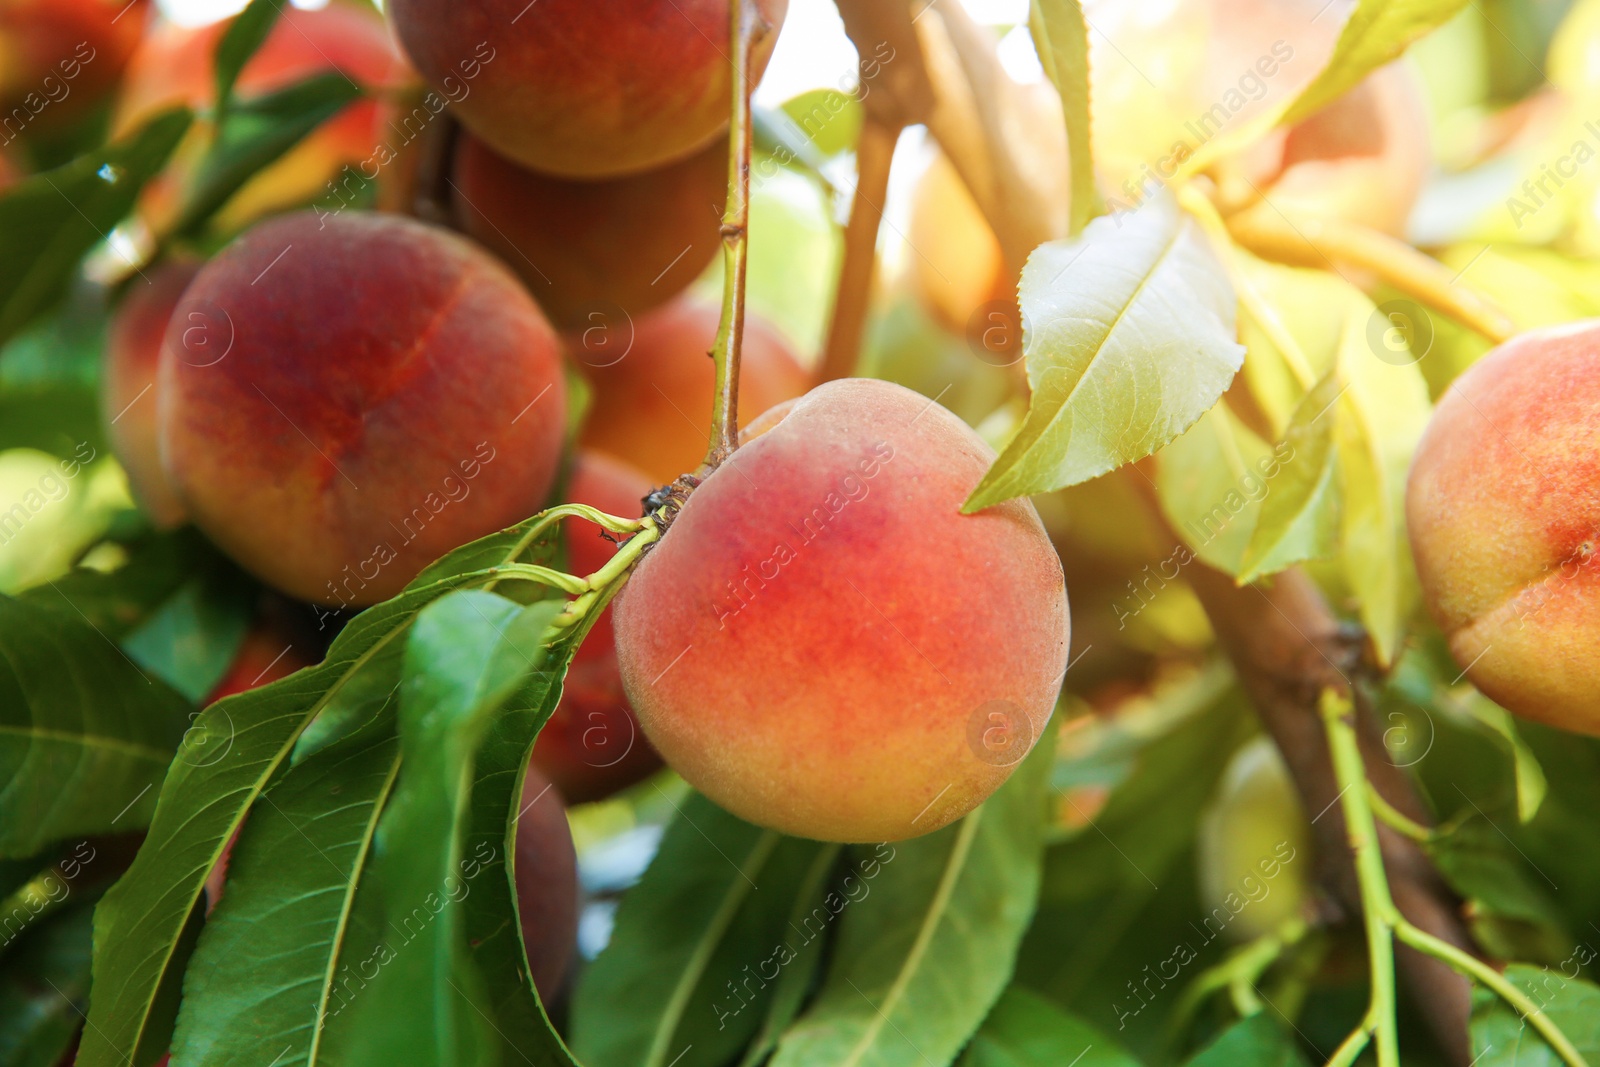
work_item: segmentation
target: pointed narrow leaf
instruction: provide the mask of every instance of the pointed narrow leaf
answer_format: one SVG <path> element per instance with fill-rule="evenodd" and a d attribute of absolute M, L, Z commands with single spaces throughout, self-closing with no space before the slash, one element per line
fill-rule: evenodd
<path fill-rule="evenodd" d="M 546 599 L 525 607 L 492 593 L 464 590 L 443 597 L 419 613 L 408 640 L 400 705 L 400 735 L 404 771 L 378 829 L 376 870 L 390 927 L 398 930 L 421 903 L 432 915 L 413 938 L 398 948 L 354 1002 L 350 1041 L 370 1061 L 449 1067 L 497 1064 L 502 1061 L 484 977 L 469 956 L 463 900 L 450 889 L 461 881 L 476 753 L 495 715 L 544 661 L 546 630 L 566 601 Z"/>
<path fill-rule="evenodd" d="M 173 1048 L 178 1062 L 211 1063 L 275 1062 L 281 1067 L 319 1063 L 318 1048 L 324 1026 L 368 980 L 361 967 L 371 961 L 344 956 L 345 930 L 357 888 L 366 869 L 377 819 L 398 772 L 399 754 L 391 720 L 320 752 L 293 768 L 266 791 L 251 812 L 231 855 L 225 895 L 208 920 L 187 973 Z"/>
<path fill-rule="evenodd" d="M 214 54 L 215 111 L 212 120 L 219 126 L 224 123 L 232 101 L 235 84 L 243 68 L 266 41 L 277 22 L 281 9 L 280 0 L 253 0 L 233 19 L 217 45 Z"/>
<path fill-rule="evenodd" d="M 1285 436 L 1275 451 L 1282 465 L 1281 472 L 1270 485 L 1236 575 L 1241 583 L 1251 582 L 1303 561 L 1329 556 L 1337 547 L 1340 507 L 1334 439 L 1337 420 L 1334 407 L 1345 388 L 1335 369 L 1323 377 L 1303 399 L 1292 415 Z"/>
<path fill-rule="evenodd" d="M 1156 483 L 1161 506 L 1170 523 L 1198 557 L 1210 565 L 1231 574 L 1236 573 L 1265 498 L 1284 467 L 1279 454 L 1246 427 L 1223 402 L 1159 453 Z"/>
<path fill-rule="evenodd" d="M 1090 133 L 1091 117 L 1089 102 L 1089 57 L 1087 28 L 1079 0 L 1031 0 L 1029 24 L 1035 47 L 1047 74 L 1061 97 L 1066 125 L 1071 184 L 1071 200 L 1069 208 L 1069 235 L 1076 236 L 1091 217 L 1099 213 L 1102 207 L 1095 182 Z"/>
<path fill-rule="evenodd" d="M 1466 6 L 1468 0 L 1361 0 L 1346 22 L 1327 65 L 1310 84 L 1306 86 L 1284 110 L 1279 122 L 1292 123 L 1311 115 L 1354 87 L 1369 74 L 1399 57 L 1410 45 L 1450 19 Z"/>
<path fill-rule="evenodd" d="M 80 260 L 128 215 L 145 183 L 163 167 L 189 127 L 193 115 L 185 107 L 162 112 L 130 137 L 88 154 L 64 166 L 28 177 L 0 198 L 0 343 L 7 339 L 63 294 Z"/>
<path fill-rule="evenodd" d="M 967 501 L 964 510 L 977 511 L 1007 499 L 1071 486 L 1148 455 L 1190 427 L 1215 404 L 1242 364 L 1243 350 L 1235 341 L 1235 299 L 1225 273 L 1197 224 L 1163 191 L 1139 209 L 1093 220 L 1077 241 L 1046 243 L 1031 254 L 1020 284 L 1026 361 L 1033 394 L 1022 427 Z"/>
<path fill-rule="evenodd" d="M 188 725 L 189 704 L 160 681 L 146 676 L 106 637 L 70 608 L 52 610 L 37 606 L 48 601 L 0 598 L 0 857 L 27 857 L 68 836 L 136 830 L 148 823 L 159 785 Z"/>
<path fill-rule="evenodd" d="M 807 873 L 831 847 L 755 827 L 727 813 L 699 794 L 690 794 L 664 836 L 654 862 L 621 904 L 612 938 L 580 984 L 573 1012 L 573 1049 L 586 1067 L 714 1067 L 735 1057 L 763 1023 L 763 1012 L 775 1001 L 773 987 L 787 968 L 814 965 L 834 919 L 819 899 L 809 899 Z M 793 916 L 803 899 L 806 906 L 799 920 Z M 822 919 L 809 918 L 820 907 Z M 620 1016 L 617 1005 L 630 1005 Z"/>
<path fill-rule="evenodd" d="M 1195 175 L 1219 160 L 1251 144 L 1277 125 L 1294 123 L 1308 117 L 1353 88 L 1369 74 L 1399 57 L 1411 44 L 1448 21 L 1467 5 L 1467 0 L 1361 0 L 1346 21 L 1326 66 L 1302 89 L 1231 133 L 1207 142 L 1181 165 L 1179 178 Z"/>
<path fill-rule="evenodd" d="M 120 1067 L 141 1043 L 147 1029 L 164 1024 L 156 1016 L 157 992 L 163 982 L 175 984 L 180 934 L 200 896 L 206 876 L 264 788 L 287 763 L 303 731 L 371 661 L 402 640 L 417 611 L 451 589 L 481 585 L 501 576 L 491 568 L 442 578 L 430 585 L 409 587 L 402 595 L 361 613 L 338 635 L 323 664 L 268 686 L 221 701 L 201 712 L 167 773 L 149 835 L 130 870 L 102 902 L 96 914 L 95 995 L 78 1067 Z M 447 567 L 456 553 L 437 566 Z"/>
<path fill-rule="evenodd" d="M 832 960 L 816 1003 L 785 1035 L 772 1062 L 773 1067 L 901 1067 L 953 1061 L 1009 983 L 1017 947 L 1034 912 L 1040 877 L 1045 785 L 1055 748 L 1053 730 L 995 795 L 966 818 L 938 832 L 913 840 L 851 850 L 846 861 L 858 864 L 868 857 L 882 864 L 868 896 L 844 909 Z"/>
<path fill-rule="evenodd" d="M 363 90 L 342 73 L 327 72 L 261 97 L 235 105 L 199 170 L 194 186 L 175 226 L 176 233 L 194 233 L 242 187 L 265 167 L 281 157 L 319 126 L 362 95 Z"/>

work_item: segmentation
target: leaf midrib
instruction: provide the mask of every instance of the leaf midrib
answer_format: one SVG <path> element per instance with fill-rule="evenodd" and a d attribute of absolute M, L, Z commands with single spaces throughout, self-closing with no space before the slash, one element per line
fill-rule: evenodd
<path fill-rule="evenodd" d="M 936 930 L 946 913 L 957 882 L 963 870 L 986 808 L 980 806 L 963 821 L 940 881 L 912 948 L 882 1003 L 875 1006 L 875 1017 L 840 1067 L 858 1067 L 903 997 L 929 948 Z"/>
<path fill-rule="evenodd" d="M 377 826 L 397 777 L 401 759 L 397 749 L 382 787 L 374 800 L 372 811 L 367 820 L 359 848 L 354 860 L 336 927 L 330 940 L 331 950 L 319 993 L 316 1011 L 316 1024 L 307 1053 L 306 1067 L 317 1067 L 321 1038 L 325 1030 L 327 1018 L 326 1008 L 338 963 L 342 956 L 345 936 L 361 876 L 375 836 Z"/>
<path fill-rule="evenodd" d="M 149 745 L 94 733 L 78 733 L 39 727 L 25 727 L 0 724 L 0 735 L 24 736 L 32 740 L 39 739 L 61 743 L 72 744 L 88 749 L 100 748 L 118 751 L 165 766 L 172 760 L 173 751 L 159 749 Z"/>
<path fill-rule="evenodd" d="M 753 889 L 752 876 L 759 874 L 774 851 L 781 837 L 776 831 L 766 830 L 752 845 L 738 871 L 741 877 L 730 881 L 728 891 L 690 958 L 663 1012 L 645 1060 L 646 1067 L 660 1067 L 669 1045 L 670 1038 L 677 1030 L 689 1000 L 716 949 L 738 909 Z"/>

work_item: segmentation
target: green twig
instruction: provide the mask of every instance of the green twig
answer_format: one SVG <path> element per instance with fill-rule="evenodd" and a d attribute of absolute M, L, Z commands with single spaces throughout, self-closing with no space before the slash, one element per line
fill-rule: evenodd
<path fill-rule="evenodd" d="M 1393 926 L 1400 918 L 1390 893 L 1369 798 L 1365 770 L 1352 717 L 1353 706 L 1350 700 L 1330 689 L 1322 693 L 1321 708 L 1341 797 L 1348 839 L 1354 856 L 1366 927 L 1372 987 L 1369 1011 L 1362 1028 L 1375 1039 L 1379 1067 L 1399 1067 L 1393 939 Z M 1365 1043 L 1364 1037 L 1350 1057 L 1351 1061 Z"/>
<path fill-rule="evenodd" d="M 704 465 L 714 470 L 736 449 L 738 432 L 737 399 L 745 312 L 750 160 L 752 129 L 750 98 L 751 60 L 755 47 L 772 29 L 753 0 L 741 0 L 731 5 L 730 41 L 733 45 L 732 97 L 728 189 L 721 230 L 724 249 L 724 277 L 722 314 L 712 356 L 715 366 L 715 396 L 710 442 Z"/>
<path fill-rule="evenodd" d="M 1395 935 L 1402 943 L 1442 960 L 1462 975 L 1477 981 L 1500 997 L 1523 1018 L 1530 1023 L 1569 1067 L 1587 1067 L 1587 1062 L 1556 1023 L 1526 994 L 1491 966 L 1454 946 L 1414 926 L 1402 918 L 1395 924 Z"/>
<path fill-rule="evenodd" d="M 1399 833 L 1417 842 L 1426 844 L 1435 840 L 1440 836 L 1438 831 L 1422 825 L 1402 813 L 1387 801 L 1369 782 L 1366 787 L 1373 814 L 1382 822 Z"/>
<path fill-rule="evenodd" d="M 1353 850 L 1367 929 L 1373 987 L 1369 1009 L 1360 1026 L 1346 1039 L 1328 1062 L 1328 1067 L 1350 1067 L 1372 1037 L 1376 1037 L 1379 1067 L 1398 1067 L 1396 1031 L 1393 944 L 1395 940 L 1436 959 L 1495 993 L 1532 1025 L 1568 1067 L 1588 1067 L 1585 1060 L 1555 1022 L 1530 998 L 1491 966 L 1459 948 L 1414 926 L 1398 912 L 1390 893 L 1377 834 L 1377 816 L 1405 835 L 1425 839 L 1434 834 L 1396 811 L 1370 787 L 1358 744 L 1350 699 L 1330 689 L 1322 693 L 1321 706 L 1350 843 Z"/>

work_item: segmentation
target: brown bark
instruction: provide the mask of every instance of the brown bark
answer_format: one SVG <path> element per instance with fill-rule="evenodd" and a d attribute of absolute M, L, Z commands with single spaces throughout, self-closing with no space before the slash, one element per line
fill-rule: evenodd
<path fill-rule="evenodd" d="M 1361 913 L 1360 896 L 1330 755 L 1318 709 L 1319 694 L 1328 687 L 1355 694 L 1368 780 L 1395 809 L 1425 826 L 1429 820 L 1405 772 L 1391 762 L 1366 700 L 1352 682 L 1361 660 L 1360 636 L 1344 632 L 1311 580 L 1297 569 L 1281 573 L 1269 585 L 1238 587 L 1231 578 L 1196 561 L 1188 576 L 1262 723 L 1284 756 L 1314 825 L 1321 878 L 1352 916 Z M 1402 914 L 1417 927 L 1467 951 L 1475 951 L 1458 915 L 1457 902 L 1416 843 L 1380 824 L 1379 835 L 1393 899 Z M 1402 946 L 1396 950 L 1397 968 L 1451 1063 L 1469 1064 L 1470 984 L 1439 961 Z"/>

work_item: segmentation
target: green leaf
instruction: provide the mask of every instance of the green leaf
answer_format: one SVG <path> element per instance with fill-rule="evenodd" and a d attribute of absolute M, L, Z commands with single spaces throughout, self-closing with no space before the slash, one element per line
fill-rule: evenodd
<path fill-rule="evenodd" d="M 461 878 L 476 755 L 493 717 L 545 660 L 545 631 L 566 602 L 552 599 L 525 607 L 490 593 L 465 589 L 439 599 L 419 613 L 408 640 L 400 704 L 400 738 L 405 771 L 380 822 L 376 847 L 386 916 L 390 927 L 398 930 L 421 901 L 440 900 L 431 920 L 387 962 L 355 1002 L 349 1041 L 368 1060 L 445 1067 L 498 1064 L 501 1057 L 483 974 L 470 961 L 462 901 L 448 889 Z M 398 1005 L 414 1005 L 417 1010 L 395 1011 Z"/>
<path fill-rule="evenodd" d="M 1064 735 L 1054 797 L 1064 816 L 1075 824 L 1074 835 L 1047 848 L 1038 914 L 1019 956 L 1018 979 L 1150 1059 L 1165 1058 L 1163 1030 L 1181 998 L 1180 984 L 1222 957 L 1226 931 L 1199 914 L 1195 846 L 1199 820 L 1232 753 L 1258 728 L 1228 666 L 1218 661 L 1205 670 L 1158 687 L 1149 698 L 1119 709 L 1115 718 L 1096 718 Z M 1099 809 L 1085 805 L 1110 783 L 1110 795 Z"/>
<path fill-rule="evenodd" d="M 1241 422 L 1226 404 L 1217 404 L 1192 427 L 1158 453 L 1157 487 L 1160 504 L 1170 523 L 1201 560 L 1227 573 L 1236 574 L 1263 505 L 1283 467 L 1283 459 Z"/>
<path fill-rule="evenodd" d="M 81 566 L 56 580 L 18 594 L 17 599 L 24 603 L 79 615 L 92 626 L 117 643 L 142 624 L 197 575 L 211 568 L 229 568 L 233 566 L 193 528 L 187 527 L 172 532 L 146 536 L 127 546 L 129 556 L 124 564 L 109 573 Z"/>
<path fill-rule="evenodd" d="M 1051 1002 L 1015 984 L 997 1001 L 957 1067 L 1139 1067 L 1138 1061 L 1097 1030 L 1066 1013 Z"/>
<path fill-rule="evenodd" d="M 1076 241 L 1042 244 L 1029 258 L 1020 286 L 1028 376 L 1034 392 L 1020 430 L 966 502 L 964 510 L 971 513 L 1005 500 L 1073 485 L 1155 452 L 1200 419 L 1223 393 L 1241 365 L 1243 350 L 1235 341 L 1235 299 L 1223 269 L 1196 223 L 1163 191 L 1139 209 L 1093 220 Z"/>
<path fill-rule="evenodd" d="M 144 1043 L 146 1034 L 164 1027 L 157 990 L 172 985 L 181 966 L 180 938 L 210 870 L 266 785 L 287 765 L 304 730 L 325 709 L 337 708 L 343 692 L 374 660 L 394 652 L 418 611 L 446 592 L 502 581 L 508 576 L 496 566 L 449 573 L 485 558 L 476 542 L 459 549 L 428 569 L 434 581 L 410 586 L 400 596 L 365 611 L 349 623 L 334 642 L 322 664 L 261 688 L 218 702 L 201 712 L 165 781 L 148 838 L 129 872 L 102 903 L 96 917 L 95 998 L 79 1061 L 80 1067 L 118 1067 Z M 536 519 L 486 539 L 501 548 L 500 564 L 510 564 L 535 546 L 540 534 L 552 534 L 552 525 Z M 349 728 L 333 732 L 324 743 L 349 734 L 360 722 L 352 717 Z"/>
<path fill-rule="evenodd" d="M 1371 73 L 1397 58 L 1414 42 L 1446 22 L 1467 5 L 1467 0 L 1361 0 L 1348 18 L 1327 64 L 1314 80 L 1283 108 L 1277 123 L 1291 124 L 1312 115 L 1354 87 Z"/>
<path fill-rule="evenodd" d="M 24 858 L 68 836 L 136 830 L 146 823 L 155 804 L 156 788 L 184 734 L 188 704 L 159 681 L 146 677 L 110 640 L 74 612 L 41 608 L 35 603 L 0 597 L 0 784 L 0 856 Z"/>
<path fill-rule="evenodd" d="M 230 856 L 226 892 L 208 920 L 187 972 L 173 1047 L 179 1062 L 316 1064 L 324 1026 L 368 983 L 371 957 L 347 958 L 344 934 L 358 886 L 367 866 L 378 815 L 393 785 L 400 759 L 391 718 L 294 766 L 262 794 L 262 802 L 253 807 Z"/>
<path fill-rule="evenodd" d="M 72 907 L 18 942 L 6 957 L 7 969 L 0 977 L 0 1062 L 10 1067 L 52 1067 L 60 1061 L 81 1022 L 80 1012 L 88 1001 L 90 975 L 92 907 L 87 902 Z"/>
<path fill-rule="evenodd" d="M 1404 529 L 1404 488 L 1411 458 L 1432 411 L 1426 385 L 1416 364 L 1375 341 L 1389 324 L 1369 298 L 1340 276 L 1327 272 L 1280 266 L 1240 256 L 1247 279 L 1277 315 L 1276 343 L 1265 329 L 1251 331 L 1252 389 L 1270 411 L 1281 406 L 1291 395 L 1298 406 L 1319 380 L 1335 373 L 1345 384 L 1332 415 L 1338 498 L 1340 502 L 1339 563 L 1381 662 L 1388 664 L 1399 645 L 1402 625 L 1417 594 Z"/>
<path fill-rule="evenodd" d="M 180 692 L 192 703 L 202 704 L 226 673 L 256 613 L 259 587 L 235 567 L 225 564 L 205 568 L 191 578 L 123 640 L 123 649 L 142 667 Z"/>
<path fill-rule="evenodd" d="M 804 1067 L 822 1063 L 844 1067 L 882 1067 L 951 1062 L 976 1030 L 1010 981 L 1016 950 L 1034 910 L 1039 885 L 1045 786 L 1055 749 L 1053 730 L 998 792 L 965 819 L 923 838 L 848 852 L 850 862 L 862 863 L 864 854 L 882 864 L 869 895 L 844 910 L 833 955 L 818 1000 L 785 1035 L 772 1062 L 773 1067 Z"/>
<path fill-rule="evenodd" d="M 1187 1063 L 1187 1067 L 1308 1067 L 1307 1060 L 1296 1044 L 1292 1035 L 1268 1013 L 1262 1012 L 1237 1022 Z"/>
<path fill-rule="evenodd" d="M 802 1008 L 811 990 L 825 950 L 826 940 L 813 936 L 783 968 L 774 986 L 761 1029 L 749 1046 L 740 1067 L 757 1067 L 766 1061 Z M 804 874 L 794 897 L 795 905 L 788 919 L 788 929 L 804 930 L 808 920 L 816 923 L 818 902 L 827 907 L 829 900 L 823 894 L 829 876 L 837 865 L 842 846 L 828 845 L 817 850 L 810 869 Z"/>
<path fill-rule="evenodd" d="M 1276 126 L 1295 123 L 1318 111 L 1354 87 L 1374 71 L 1399 57 L 1411 44 L 1450 19 L 1465 6 L 1468 0 L 1361 0 L 1347 19 L 1325 68 L 1295 96 L 1287 98 L 1229 134 L 1204 143 L 1179 169 L 1179 179 L 1197 174 L 1218 160 L 1254 143 Z"/>
<path fill-rule="evenodd" d="M 647 872 L 622 901 L 611 940 L 579 984 L 573 1011 L 573 1049 L 587 1067 L 711 1067 L 731 1061 L 763 1025 L 765 1013 L 786 1024 L 806 989 L 791 975 L 804 975 L 816 966 L 840 908 L 855 906 L 838 888 L 823 895 L 840 848 L 781 835 L 743 822 L 696 792 L 683 802 Z M 854 870 L 854 885 L 869 895 L 875 882 Z"/>
<path fill-rule="evenodd" d="M 215 106 L 213 121 L 220 126 L 224 124 L 233 101 L 233 93 L 240 72 L 265 42 L 276 24 L 281 10 L 280 0 L 251 0 L 247 7 L 235 17 L 216 46 L 213 59 L 215 86 Z"/>
<path fill-rule="evenodd" d="M 1512 963 L 1505 971 L 1505 978 L 1529 996 L 1552 1023 L 1556 1024 L 1588 1062 L 1600 1062 L 1600 987 L 1552 969 Z M 1475 987 L 1470 1029 L 1475 1067 L 1561 1067 L 1563 1061 L 1525 1020 L 1490 991 Z"/>
<path fill-rule="evenodd" d="M 363 90 L 342 73 L 327 72 L 277 91 L 235 105 L 199 169 L 194 186 L 173 229 L 180 234 L 195 234 L 241 187 L 265 167 L 280 158 L 316 128 L 363 95 Z"/>
<path fill-rule="evenodd" d="M 776 111 L 764 108 L 752 111 L 757 146 L 781 159 L 788 153 L 808 170 L 820 174 L 828 158 L 856 149 L 866 113 L 860 98 L 832 87 L 804 92 L 784 102 Z"/>
<path fill-rule="evenodd" d="M 129 214 L 143 185 L 162 168 L 189 127 L 193 116 L 185 107 L 162 112 L 131 136 L 58 168 L 25 179 L 0 199 L 0 341 L 5 341 L 63 295 L 81 259 Z"/>
<path fill-rule="evenodd" d="M 1066 125 L 1071 184 L 1069 212 L 1069 235 L 1075 236 L 1103 206 L 1096 186 L 1090 135 L 1091 124 L 1087 28 L 1079 0 L 1031 0 L 1029 23 L 1034 45 L 1046 72 L 1061 97 Z"/>
<path fill-rule="evenodd" d="M 1337 546 L 1340 513 L 1333 408 L 1345 389 L 1337 370 L 1331 370 L 1305 395 L 1291 417 L 1284 439 L 1273 452 L 1281 463 L 1282 474 L 1270 484 L 1236 575 L 1241 583 L 1251 582 L 1299 563 L 1332 555 Z"/>
<path fill-rule="evenodd" d="M 1512 756 L 1516 787 L 1518 820 L 1527 824 L 1536 816 L 1548 791 L 1548 782 L 1538 759 L 1522 738 L 1510 714 L 1474 689 L 1464 702 L 1465 709 L 1471 716 L 1502 743 Z"/>

